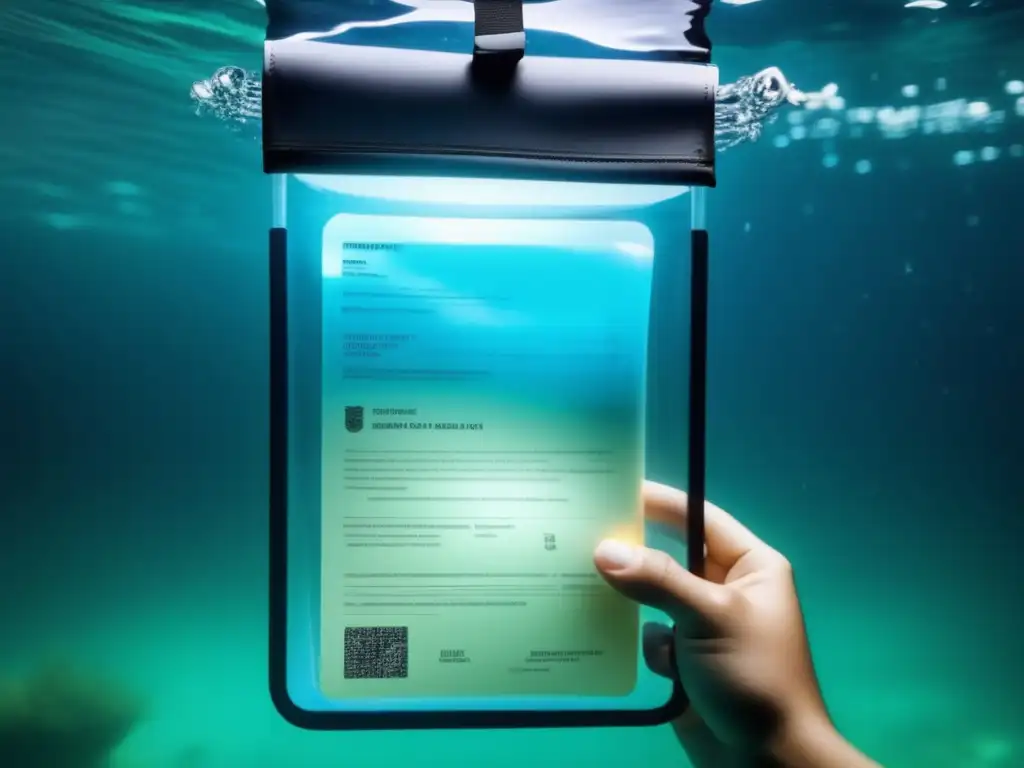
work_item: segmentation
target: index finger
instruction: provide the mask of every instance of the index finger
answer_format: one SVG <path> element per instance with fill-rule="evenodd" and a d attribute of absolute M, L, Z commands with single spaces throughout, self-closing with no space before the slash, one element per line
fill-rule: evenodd
<path fill-rule="evenodd" d="M 761 562 L 774 555 L 774 550 L 726 511 L 705 500 L 705 541 L 708 557 L 728 571 L 742 558 L 750 556 Z M 684 491 L 652 481 L 643 481 L 643 496 L 646 519 L 685 530 L 689 496 Z"/>

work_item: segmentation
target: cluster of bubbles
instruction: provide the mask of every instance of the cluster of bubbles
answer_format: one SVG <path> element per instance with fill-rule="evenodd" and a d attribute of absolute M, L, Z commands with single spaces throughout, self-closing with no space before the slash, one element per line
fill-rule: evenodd
<path fill-rule="evenodd" d="M 817 141 L 823 144 L 822 164 L 829 169 L 842 164 L 836 149 L 838 141 L 848 146 L 860 139 L 876 139 L 888 141 L 939 136 L 964 138 L 963 145 L 952 151 L 949 159 L 952 165 L 960 167 L 996 161 L 1005 157 L 1024 158 L 1024 144 L 1013 140 L 1000 142 L 997 137 L 1018 122 L 1024 127 L 1024 80 L 1003 78 L 1002 87 L 1004 104 L 992 100 L 973 100 L 966 98 L 941 98 L 947 89 L 947 81 L 941 77 L 934 82 L 932 92 L 923 103 L 908 103 L 922 99 L 921 86 L 909 83 L 899 90 L 903 102 L 877 106 L 848 107 L 838 94 L 818 103 L 808 103 L 805 110 L 788 113 L 785 128 L 771 139 L 775 148 L 784 149 L 798 142 Z M 853 161 L 852 168 L 858 175 L 872 172 L 872 162 L 867 157 Z M 1010 135 L 1019 135 L 1019 131 L 1012 131 Z"/>
<path fill-rule="evenodd" d="M 210 78 L 192 83 L 191 98 L 196 107 L 196 115 L 210 115 L 222 121 L 233 130 L 258 136 L 261 116 L 261 84 L 259 76 L 256 72 L 248 71 L 236 66 L 225 66 L 216 70 Z"/>
<path fill-rule="evenodd" d="M 758 140 L 765 126 L 776 120 L 779 108 L 787 104 L 807 107 L 838 98 L 838 87 L 831 83 L 818 92 L 803 92 L 790 83 L 780 69 L 771 67 L 751 75 L 741 77 L 736 82 L 720 86 L 716 96 L 715 141 L 718 151 L 725 150 L 744 142 Z"/>

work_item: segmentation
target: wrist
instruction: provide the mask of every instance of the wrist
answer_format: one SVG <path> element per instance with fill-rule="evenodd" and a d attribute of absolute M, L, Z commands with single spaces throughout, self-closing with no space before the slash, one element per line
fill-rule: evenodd
<path fill-rule="evenodd" d="M 821 711 L 790 718 L 756 761 L 752 761 L 751 768 L 837 768 L 880 768 L 877 764 L 865 756 L 849 743 L 835 727 L 825 712 Z"/>

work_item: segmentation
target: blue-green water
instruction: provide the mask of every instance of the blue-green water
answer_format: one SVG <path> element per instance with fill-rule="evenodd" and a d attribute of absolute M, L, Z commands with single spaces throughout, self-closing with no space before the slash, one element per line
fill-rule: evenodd
<path fill-rule="evenodd" d="M 11 0 L 0 9 L 0 674 L 0 751 L 13 737 L 36 739 L 35 760 L 0 768 L 94 768 L 79 757 L 124 737 L 109 763 L 117 768 L 384 766 L 646 766 L 687 764 L 667 728 L 617 731 L 342 734 L 301 732 L 283 723 L 270 705 L 266 683 L 267 301 L 265 246 L 270 201 L 255 142 L 193 114 L 189 87 L 225 64 L 258 69 L 264 15 L 253 1 Z M 832 713 L 847 736 L 887 765 L 938 768 L 1024 767 L 1024 660 L 1021 656 L 1024 426 L 1024 235 L 1020 229 L 1024 133 L 1024 54 L 1017 43 L 1024 17 L 1004 2 L 955 2 L 935 11 L 879 0 L 838 4 L 767 0 L 715 10 L 710 26 L 725 81 L 775 65 L 806 90 L 838 83 L 842 108 L 783 108 L 761 138 L 724 152 L 708 221 L 713 238 L 709 452 L 709 494 L 791 558 L 797 569 L 819 672 Z M 54 659 L 88 678 L 77 694 L 60 671 L 20 696 L 18 682 Z"/>

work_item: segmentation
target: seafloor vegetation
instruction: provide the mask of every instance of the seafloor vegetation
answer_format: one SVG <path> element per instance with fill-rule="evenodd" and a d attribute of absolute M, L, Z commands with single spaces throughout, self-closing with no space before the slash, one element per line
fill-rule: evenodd
<path fill-rule="evenodd" d="M 62 662 L 47 662 L 22 677 L 0 681 L 0 766 L 7 768 L 105 768 L 109 763 L 112 752 L 125 739 L 144 713 L 144 700 L 130 687 Z"/>

